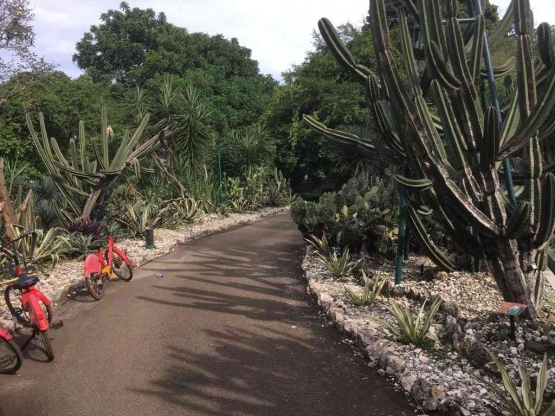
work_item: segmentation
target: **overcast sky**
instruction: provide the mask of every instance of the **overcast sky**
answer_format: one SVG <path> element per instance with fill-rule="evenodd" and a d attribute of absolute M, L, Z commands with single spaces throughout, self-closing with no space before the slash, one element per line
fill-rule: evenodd
<path fill-rule="evenodd" d="M 251 48 L 253 58 L 257 60 L 262 72 L 271 74 L 277 78 L 292 65 L 301 63 L 307 51 L 311 49 L 312 33 L 320 17 L 327 17 L 336 25 L 348 22 L 360 25 L 368 9 L 368 0 L 282 0 L 278 1 L 260 0 L 127 0 L 131 7 L 151 8 L 158 12 L 164 11 L 172 24 L 187 28 L 191 32 L 204 32 L 211 35 L 222 34 L 227 38 L 237 37 L 241 45 Z M 91 26 L 99 23 L 100 14 L 109 9 L 118 9 L 121 0 L 30 0 L 35 15 L 36 49 L 38 54 L 59 65 L 59 69 L 74 77 L 81 73 L 72 60 L 76 43 Z M 531 0 L 536 22 L 547 21 L 555 25 L 555 0 Z M 493 0 L 503 13 L 509 0 Z"/>

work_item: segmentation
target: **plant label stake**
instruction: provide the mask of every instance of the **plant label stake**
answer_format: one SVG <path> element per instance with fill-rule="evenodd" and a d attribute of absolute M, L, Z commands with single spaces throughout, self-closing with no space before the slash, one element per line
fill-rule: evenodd
<path fill-rule="evenodd" d="M 509 315 L 510 323 L 510 339 L 514 342 L 516 342 L 516 330 L 515 317 L 520 315 L 527 309 L 527 305 L 518 303 L 509 302 L 505 302 L 498 310 L 499 313 L 503 313 Z"/>
<path fill-rule="evenodd" d="M 145 230 L 145 248 L 148 249 L 153 249 L 155 248 L 154 241 L 154 230 L 150 228 Z"/>

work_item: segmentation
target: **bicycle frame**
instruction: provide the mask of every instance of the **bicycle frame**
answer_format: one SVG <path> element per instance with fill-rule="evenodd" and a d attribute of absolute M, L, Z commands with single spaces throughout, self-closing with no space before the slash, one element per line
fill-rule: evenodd
<path fill-rule="evenodd" d="M 85 261 L 84 272 L 85 277 L 89 276 L 93 273 L 97 273 L 101 275 L 106 275 L 112 278 L 113 274 L 112 263 L 113 265 L 113 255 L 114 251 L 128 266 L 132 265 L 130 261 L 124 253 L 114 245 L 114 239 L 110 234 L 108 237 L 108 246 L 106 252 L 103 252 L 100 247 L 97 252 L 88 256 Z"/>

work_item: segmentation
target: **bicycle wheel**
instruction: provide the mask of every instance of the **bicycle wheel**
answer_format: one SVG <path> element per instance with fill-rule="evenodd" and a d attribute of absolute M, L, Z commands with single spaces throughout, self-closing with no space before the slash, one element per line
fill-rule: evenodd
<path fill-rule="evenodd" d="M 129 281 L 133 278 L 133 274 L 132 267 L 127 265 L 121 258 L 118 254 L 114 252 L 113 255 L 113 270 L 116 275 L 119 278 L 125 281 Z"/>
<path fill-rule="evenodd" d="M 104 294 L 104 280 L 103 276 L 97 273 L 91 273 L 91 275 L 85 278 L 85 284 L 90 294 L 94 299 L 99 300 L 103 298 Z"/>
<path fill-rule="evenodd" d="M 21 350 L 13 340 L 6 340 L 0 337 L 0 374 L 12 374 L 18 371 L 22 364 L 23 359 Z"/>
<path fill-rule="evenodd" d="M 48 330 L 45 331 L 40 333 L 43 343 L 45 347 L 45 352 L 48 358 L 48 361 L 52 361 L 54 358 L 54 354 L 48 332 Z"/>
<path fill-rule="evenodd" d="M 6 304 L 10 312 L 22 326 L 30 328 L 31 326 L 28 313 L 21 307 L 21 303 L 19 291 L 11 286 L 8 286 L 5 290 L 4 295 Z M 53 312 L 52 307 L 41 303 L 44 311 L 46 313 L 49 324 L 52 322 L 53 316 Z"/>

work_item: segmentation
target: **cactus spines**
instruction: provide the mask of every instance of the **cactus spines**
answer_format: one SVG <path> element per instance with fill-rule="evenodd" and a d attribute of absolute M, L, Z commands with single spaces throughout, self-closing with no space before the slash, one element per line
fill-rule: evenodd
<path fill-rule="evenodd" d="M 405 0 L 399 14 L 401 61 L 394 58 L 384 0 L 370 0 L 370 23 L 377 65 L 377 74 L 358 68 L 355 59 L 338 37 L 329 20 L 323 19 L 319 25 L 323 37 L 335 57 L 365 89 L 370 112 L 386 146 L 395 153 L 400 164 L 406 164 L 408 171 L 394 180 L 412 195 L 411 199 L 432 208 L 434 215 L 468 254 L 487 259 L 504 299 L 527 304 L 531 316 L 535 316 L 540 304 L 543 282 L 541 274 L 531 276 L 537 251 L 545 249 L 555 228 L 555 176 L 543 169 L 540 141 L 555 133 L 555 54 L 548 24 L 538 26 L 538 48 L 543 65 L 535 67 L 532 52 L 533 18 L 528 0 L 511 0 L 506 14 L 492 33 L 486 38 L 484 15 L 475 16 L 475 22 L 463 30 L 457 18 L 456 0 Z M 481 62 L 487 43 L 491 48 L 503 39 L 514 22 L 516 30 L 517 56 L 492 70 L 494 79 L 504 77 L 516 67 L 516 83 L 505 77 L 505 84 L 510 100 L 503 108 L 503 121 L 497 107 L 483 108 L 478 88 L 487 74 Z M 522 175 L 516 206 L 508 206 L 505 192 L 499 183 L 499 168 L 504 159 L 524 148 L 528 170 Z M 418 217 L 424 213 L 407 206 L 406 212 L 419 240 L 439 266 L 449 270 L 452 266 L 432 248 Z M 415 45 L 408 21 L 409 13 L 419 24 L 423 43 Z M 403 65 L 406 78 L 400 74 L 399 65 Z M 421 68 L 416 62 L 424 60 Z"/>
<path fill-rule="evenodd" d="M 34 144 L 40 157 L 57 187 L 64 197 L 64 201 L 70 212 L 63 211 L 64 216 L 69 219 L 77 218 L 88 219 L 96 205 L 102 202 L 126 169 L 132 167 L 136 175 L 151 170 L 140 167 L 140 160 L 153 152 L 160 144 L 160 135 L 170 136 L 171 132 L 163 131 L 139 145 L 139 141 L 148 122 L 149 116 L 145 115 L 132 137 L 127 130 L 123 136 L 121 143 L 115 154 L 110 159 L 109 138 L 112 133 L 107 121 L 107 113 L 103 108 L 101 117 L 100 150 L 94 142 L 92 146 L 95 160 L 91 161 L 87 152 L 84 122 L 79 122 L 79 152 L 75 140 L 71 138 L 69 152 L 70 160 L 68 161 L 59 147 L 55 138 L 48 138 L 44 121 L 43 113 L 39 113 L 40 138 L 35 129 L 31 115 L 26 115 L 27 123 Z"/>

